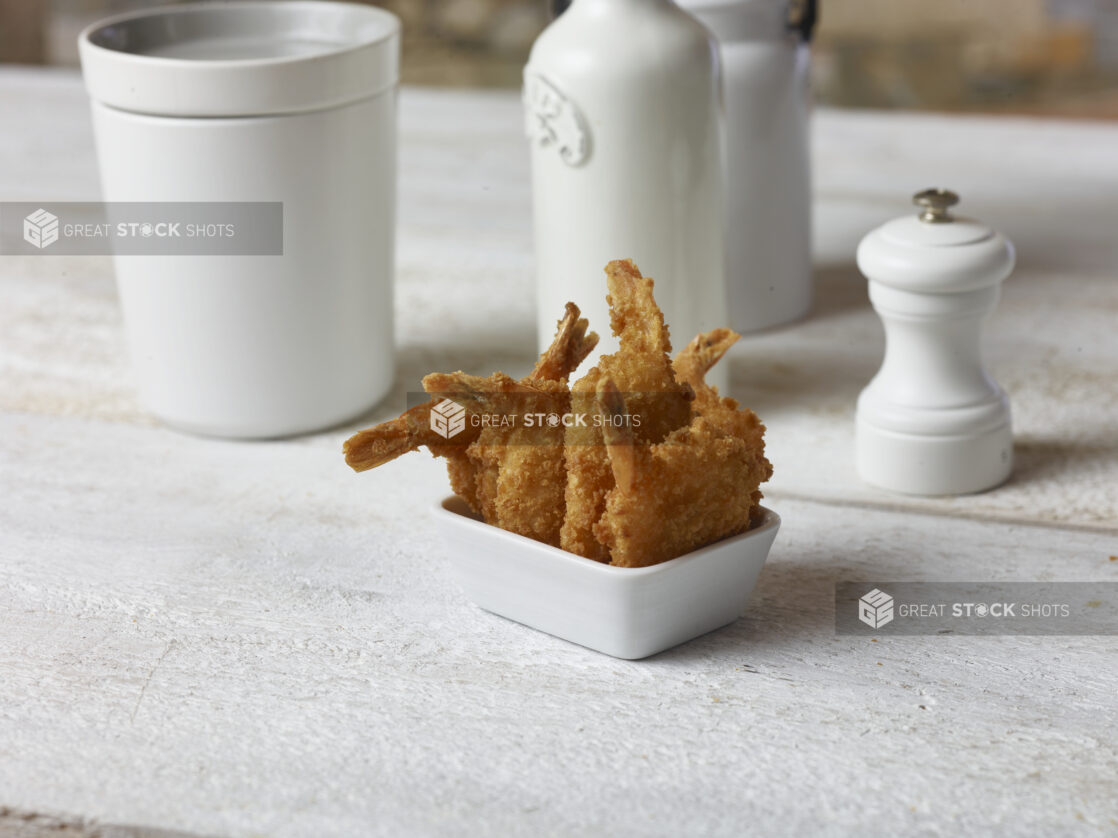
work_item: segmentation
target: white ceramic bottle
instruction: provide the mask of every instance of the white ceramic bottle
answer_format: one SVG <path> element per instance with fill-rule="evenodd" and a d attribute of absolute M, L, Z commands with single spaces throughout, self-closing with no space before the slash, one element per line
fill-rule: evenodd
<path fill-rule="evenodd" d="M 611 259 L 632 258 L 644 274 L 655 278 L 655 294 L 670 327 L 674 350 L 682 348 L 697 332 L 729 324 L 725 295 L 717 60 L 716 48 L 707 30 L 671 0 L 578 0 L 537 39 L 524 72 L 526 127 L 531 146 L 539 341 L 542 349 L 550 340 L 566 301 L 576 301 L 603 339 L 590 363 L 617 347 L 610 330 L 603 268 Z M 712 369 L 712 384 L 727 384 L 726 364 Z"/>
<path fill-rule="evenodd" d="M 986 225 L 947 212 L 959 198 L 949 191 L 933 189 L 918 193 L 914 199 L 923 212 L 895 219 L 866 235 L 857 251 L 858 268 L 868 277 L 870 298 L 886 330 L 886 353 L 881 369 L 857 399 L 857 468 L 866 482 L 899 492 L 922 495 L 970 493 L 992 488 L 1005 480 L 1011 472 L 1013 442 L 1008 398 L 983 367 L 980 348 L 982 326 L 999 299 L 1001 283 L 1014 267 L 1014 249 L 1009 241 Z"/>
<path fill-rule="evenodd" d="M 808 313 L 812 303 L 810 162 L 809 155 L 809 42 L 816 17 L 814 0 L 679 0 L 680 4 L 711 29 L 719 42 L 725 112 L 726 184 L 726 267 L 731 326 L 742 333 L 764 329 L 799 319 Z"/>

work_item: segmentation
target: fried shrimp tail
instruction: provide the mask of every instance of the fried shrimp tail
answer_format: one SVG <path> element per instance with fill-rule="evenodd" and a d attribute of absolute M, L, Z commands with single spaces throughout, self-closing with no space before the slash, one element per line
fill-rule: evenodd
<path fill-rule="evenodd" d="M 580 318 L 580 310 L 573 302 L 567 302 L 564 316 L 558 323 L 556 335 L 548 349 L 541 355 L 535 367 L 529 376 L 530 380 L 552 380 L 557 381 L 566 379 L 597 346 L 600 337 L 594 332 L 587 332 L 589 322 L 584 318 Z"/>
<path fill-rule="evenodd" d="M 414 407 L 395 419 L 358 432 L 344 443 L 343 448 L 347 464 L 356 472 L 362 472 L 382 465 L 406 453 L 417 450 L 422 445 L 435 445 L 443 441 L 430 430 L 430 414 L 432 403 L 428 402 Z"/>
<path fill-rule="evenodd" d="M 673 361 L 673 367 L 678 381 L 689 384 L 696 393 L 713 390 L 705 381 L 705 375 L 742 336 L 728 328 L 719 328 L 696 336 L 679 353 Z"/>

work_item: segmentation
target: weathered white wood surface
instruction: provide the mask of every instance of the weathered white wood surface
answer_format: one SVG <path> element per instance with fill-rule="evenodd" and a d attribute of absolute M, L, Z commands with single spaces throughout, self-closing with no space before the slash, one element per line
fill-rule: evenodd
<path fill-rule="evenodd" d="M 108 263 L 104 259 L 0 258 L 0 833 L 42 835 L 61 822 L 74 835 L 137 833 L 121 824 L 217 835 L 574 835 L 1111 834 L 1118 830 L 1118 638 L 835 638 L 832 585 L 838 580 L 921 579 L 1118 580 L 1118 340 L 1113 325 L 1118 308 L 1118 127 L 827 113 L 816 123 L 820 314 L 800 327 L 748 339 L 734 355 L 734 389 L 767 420 L 778 477 L 768 495 L 786 522 L 755 594 L 738 624 L 641 663 L 615 661 L 479 612 L 453 586 L 426 510 L 446 489 L 440 464 L 421 454 L 360 477 L 343 468 L 338 449 L 350 428 L 288 442 L 243 444 L 190 438 L 154 426 L 133 402 Z M 880 332 L 850 261 L 853 245 L 869 226 L 904 210 L 905 194 L 935 182 L 959 188 L 968 208 L 1017 240 L 1021 264 L 990 327 L 993 369 L 1013 395 L 1021 441 L 1016 481 L 989 495 L 952 501 L 903 500 L 859 486 L 850 467 L 851 403 L 880 356 Z M 401 383 L 371 420 L 397 411 L 419 374 L 431 368 L 524 371 L 534 347 L 526 170 L 515 96 L 406 90 L 402 95 L 399 331 Z M 0 200 L 93 199 L 97 187 L 84 95 L 74 75 L 0 71 Z"/>

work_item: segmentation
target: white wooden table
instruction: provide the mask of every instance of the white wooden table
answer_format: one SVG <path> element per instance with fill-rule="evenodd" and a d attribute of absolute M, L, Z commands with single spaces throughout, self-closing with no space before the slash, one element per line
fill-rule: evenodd
<path fill-rule="evenodd" d="M 839 580 L 1118 580 L 1118 125 L 823 112 L 815 120 L 818 308 L 809 322 L 743 341 L 732 357 L 734 392 L 766 420 L 776 476 L 766 493 L 785 526 L 739 623 L 643 662 L 619 662 L 480 612 L 454 586 L 427 510 L 446 489 L 442 464 L 422 454 L 358 477 L 343 465 L 339 446 L 353 427 L 285 442 L 237 443 L 190 438 L 157 426 L 134 402 L 109 263 L 105 258 L 0 257 L 0 834 L 9 835 L 742 835 L 1116 834 L 1118 825 L 1118 638 L 835 637 L 832 590 Z M 858 237 L 905 209 L 909 193 L 936 184 L 961 192 L 965 210 L 1004 230 L 1019 246 L 1019 266 L 989 327 L 988 358 L 1015 405 L 1018 468 L 1011 484 L 977 498 L 907 500 L 860 485 L 851 462 L 853 400 L 879 362 L 883 337 L 851 258 Z M 524 372 L 533 360 L 533 288 L 526 156 L 516 95 L 409 90 L 402 92 L 398 297 L 399 387 L 366 422 L 394 415 L 423 371 Z M 95 200 L 98 186 L 85 95 L 73 73 L 0 70 L 0 200 Z"/>

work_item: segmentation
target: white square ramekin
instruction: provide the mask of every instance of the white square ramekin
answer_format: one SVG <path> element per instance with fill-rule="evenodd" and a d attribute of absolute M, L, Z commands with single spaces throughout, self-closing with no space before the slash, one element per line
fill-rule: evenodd
<path fill-rule="evenodd" d="M 735 621 L 740 616 L 779 529 L 780 516 L 765 507 L 763 521 L 746 532 L 717 542 L 667 562 L 643 568 L 622 568 L 602 564 L 484 523 L 455 495 L 435 505 L 435 517 L 445 538 L 451 564 L 466 594 L 481 608 L 552 635 L 622 659 L 645 658 Z"/>

